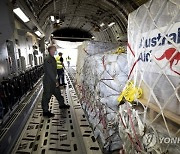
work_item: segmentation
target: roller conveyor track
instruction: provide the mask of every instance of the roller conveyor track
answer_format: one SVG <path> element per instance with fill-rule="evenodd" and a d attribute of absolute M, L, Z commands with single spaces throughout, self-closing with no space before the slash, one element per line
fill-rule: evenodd
<path fill-rule="evenodd" d="M 89 154 L 94 153 L 98 154 L 102 153 L 87 120 L 79 102 L 70 78 L 69 75 L 66 75 L 68 85 L 63 89 L 61 91 L 64 96 L 66 103 L 71 105 L 70 109 L 64 110 L 59 108 L 58 102 L 53 95 L 49 104 L 51 112 L 55 113 L 55 117 L 47 119 L 42 116 L 41 101 L 42 93 L 39 99 L 25 127 L 11 153 L 21 153 L 26 154 L 30 153 L 45 154 L 63 153 L 84 154 Z"/>
<path fill-rule="evenodd" d="M 74 81 L 75 80 L 75 76 L 76 72 L 74 68 L 72 67 L 66 67 L 66 70 L 71 80 Z"/>

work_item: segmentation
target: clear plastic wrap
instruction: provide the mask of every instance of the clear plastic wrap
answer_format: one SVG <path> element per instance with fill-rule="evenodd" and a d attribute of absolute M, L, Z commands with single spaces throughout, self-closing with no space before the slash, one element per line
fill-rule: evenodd
<path fill-rule="evenodd" d="M 135 101 L 139 102 L 135 105 L 125 104 L 121 105 L 119 110 L 120 118 L 119 132 L 124 144 L 124 148 L 127 153 L 137 153 L 141 151 L 143 153 L 179 153 L 180 151 L 179 143 L 165 142 L 164 138 L 170 141 L 179 136 L 179 127 L 180 123 L 179 119 L 180 109 L 180 12 L 180 2 L 176 0 L 152 0 L 143 5 L 129 15 L 128 22 L 128 42 L 127 53 L 129 74 L 128 75 L 128 79 L 134 82 L 134 86 L 142 88 L 143 92 L 143 97 Z M 151 141 L 147 140 L 150 136 Z"/>
<path fill-rule="evenodd" d="M 100 139 L 100 143 L 101 142 L 105 151 L 111 151 L 115 150 L 120 149 L 122 145 L 118 130 L 118 105 L 117 98 L 123 89 L 125 84 L 127 80 L 127 75 L 128 71 L 127 60 L 126 54 L 113 54 L 113 51 L 106 52 L 95 54 L 89 55 L 84 58 L 84 62 L 80 73 L 81 78 L 78 82 L 78 86 L 80 93 L 81 102 L 84 110 L 86 111 L 88 118 L 94 130 L 95 137 Z"/>

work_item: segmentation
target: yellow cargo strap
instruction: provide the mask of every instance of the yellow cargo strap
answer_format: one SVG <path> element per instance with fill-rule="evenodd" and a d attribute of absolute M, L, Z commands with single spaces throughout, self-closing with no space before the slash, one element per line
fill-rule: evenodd
<path fill-rule="evenodd" d="M 118 102 L 121 104 L 124 98 L 126 101 L 127 101 L 131 103 L 133 103 L 133 101 L 141 97 L 142 95 L 142 89 L 138 87 L 135 87 L 133 82 L 131 81 L 129 81 L 126 85 L 124 89 L 118 98 Z"/>
<path fill-rule="evenodd" d="M 125 53 L 126 49 L 125 51 L 125 47 L 120 46 L 115 52 L 112 53 L 114 54 L 118 54 Z"/>

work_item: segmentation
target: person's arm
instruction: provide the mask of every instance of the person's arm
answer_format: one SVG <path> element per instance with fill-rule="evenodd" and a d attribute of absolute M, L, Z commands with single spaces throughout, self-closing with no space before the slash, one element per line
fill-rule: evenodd
<path fill-rule="evenodd" d="M 65 68 L 63 61 L 63 60 L 62 56 L 60 59 L 61 65 L 62 63 L 63 68 Z"/>
<path fill-rule="evenodd" d="M 63 63 L 63 58 L 61 56 L 60 61 L 61 62 Z"/>
<path fill-rule="evenodd" d="M 54 74 L 55 73 L 51 70 L 53 70 L 51 62 L 47 62 L 49 61 L 45 59 L 44 62 L 44 64 L 43 64 L 45 75 L 46 73 L 55 84 L 57 82 L 56 77 Z"/>

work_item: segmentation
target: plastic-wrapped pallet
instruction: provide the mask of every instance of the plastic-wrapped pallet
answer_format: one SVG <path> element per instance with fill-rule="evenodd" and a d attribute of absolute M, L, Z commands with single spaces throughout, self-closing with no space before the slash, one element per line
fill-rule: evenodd
<path fill-rule="evenodd" d="M 111 50 L 118 47 L 118 45 L 110 42 L 106 42 L 90 41 L 84 41 L 86 42 L 82 42 L 84 43 L 78 47 L 78 52 L 77 67 L 76 66 L 77 70 L 76 76 L 77 84 L 80 85 L 81 85 L 82 79 L 83 78 L 82 69 L 84 65 L 84 63 L 87 57 L 98 53 L 103 53 Z"/>
<path fill-rule="evenodd" d="M 128 79 L 134 81 L 135 86 L 143 88 L 143 97 L 138 100 L 142 105 L 142 107 L 140 111 L 133 109 L 131 105 L 125 104 L 120 107 L 121 122 L 120 129 L 120 134 L 123 139 L 125 147 L 127 153 L 135 153 L 139 151 L 155 153 L 179 153 L 180 148 L 178 143 L 172 144 L 172 140 L 179 135 L 180 116 L 179 118 L 180 110 L 180 51 L 180 1 L 176 0 L 152 0 L 145 4 L 129 15 L 128 22 L 128 46 L 127 51 L 129 72 Z M 126 119 L 130 117 L 130 121 Z M 147 138 L 148 142 L 144 139 Z M 122 125 L 123 122 L 125 126 Z"/>
<path fill-rule="evenodd" d="M 114 54 L 111 52 L 106 53 L 97 54 L 87 57 L 85 60 L 82 71 L 83 76 L 81 88 L 81 99 L 82 105 L 88 116 L 90 123 L 91 123 L 95 133 L 95 136 L 100 139 L 106 151 L 112 151 L 121 148 L 121 141 L 119 137 L 118 128 L 118 122 L 119 122 L 117 114 L 118 112 L 118 105 L 117 98 L 123 89 L 125 84 L 127 80 L 127 59 L 126 54 Z"/>

